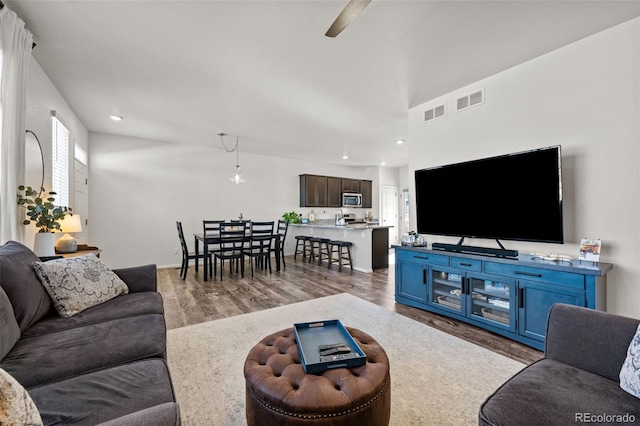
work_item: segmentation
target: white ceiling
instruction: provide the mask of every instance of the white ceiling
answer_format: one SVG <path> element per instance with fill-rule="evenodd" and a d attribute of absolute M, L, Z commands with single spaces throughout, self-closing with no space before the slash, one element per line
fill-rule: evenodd
<path fill-rule="evenodd" d="M 222 149 L 217 133 L 224 132 L 240 139 L 241 151 L 359 166 L 375 166 L 385 160 L 389 167 L 408 163 L 408 144 L 397 146 L 394 140 L 407 137 L 407 112 L 410 108 L 582 38 L 640 15 L 640 0 L 611 1 L 408 1 L 373 0 L 347 29 L 334 40 L 323 35 L 348 1 L 232 1 L 52 0 L 4 1 L 25 21 L 37 44 L 33 55 L 89 131 L 110 133 L 178 143 L 207 145 Z M 117 124 L 107 117 L 113 113 L 126 118 Z"/>

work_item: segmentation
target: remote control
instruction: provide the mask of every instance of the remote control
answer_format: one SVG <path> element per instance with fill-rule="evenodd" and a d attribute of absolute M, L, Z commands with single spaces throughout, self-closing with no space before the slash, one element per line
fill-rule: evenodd
<path fill-rule="evenodd" d="M 337 361 L 349 359 L 356 358 L 360 355 L 359 354 L 355 352 L 348 352 L 350 353 L 332 355 L 322 356 L 320 357 L 320 361 L 323 362 Z"/>

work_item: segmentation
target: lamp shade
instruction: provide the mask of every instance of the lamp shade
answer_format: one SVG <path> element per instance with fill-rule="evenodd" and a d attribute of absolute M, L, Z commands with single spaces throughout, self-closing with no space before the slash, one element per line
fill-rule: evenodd
<path fill-rule="evenodd" d="M 82 228 L 81 219 L 79 214 L 72 214 L 74 215 L 67 214 L 59 223 L 61 227 L 60 231 L 66 233 L 73 233 L 82 232 Z"/>

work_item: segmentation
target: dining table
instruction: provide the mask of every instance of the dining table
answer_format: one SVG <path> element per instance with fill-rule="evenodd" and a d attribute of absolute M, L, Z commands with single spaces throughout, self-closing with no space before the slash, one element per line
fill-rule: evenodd
<path fill-rule="evenodd" d="M 196 262 L 198 262 L 198 258 L 200 253 L 200 242 L 203 246 L 203 280 L 208 282 L 209 272 L 209 262 L 208 249 L 209 245 L 213 245 L 220 244 L 221 240 L 220 235 L 214 233 L 210 234 L 196 233 L 194 236 Z M 274 241 L 276 265 L 276 271 L 280 271 L 280 248 L 281 242 L 279 234 L 275 233 L 271 236 Z M 251 243 L 251 234 L 247 233 L 244 237 L 232 239 L 233 238 L 225 238 L 225 242 L 236 242 Z"/>

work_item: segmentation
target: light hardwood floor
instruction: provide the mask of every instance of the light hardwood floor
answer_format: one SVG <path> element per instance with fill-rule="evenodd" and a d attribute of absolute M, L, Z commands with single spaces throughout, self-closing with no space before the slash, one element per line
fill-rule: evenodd
<path fill-rule="evenodd" d="M 527 364 L 542 358 L 542 352 L 468 324 L 418 309 L 395 303 L 394 298 L 394 267 L 378 270 L 370 274 L 354 271 L 338 272 L 336 268 L 328 269 L 324 266 L 302 262 L 299 256 L 296 262 L 292 257 L 286 257 L 286 267 L 276 273 L 274 261 L 272 274 L 258 269 L 252 279 L 247 263 L 244 279 L 234 272 L 231 276 L 227 264 L 221 281 L 219 277 L 203 282 L 201 264 L 197 277 L 193 265 L 189 269 L 186 280 L 180 279 L 179 268 L 159 269 L 158 274 L 158 288 L 164 298 L 167 327 L 170 329 L 262 310 L 288 304 L 346 292 L 375 304 L 503 355 Z"/>

